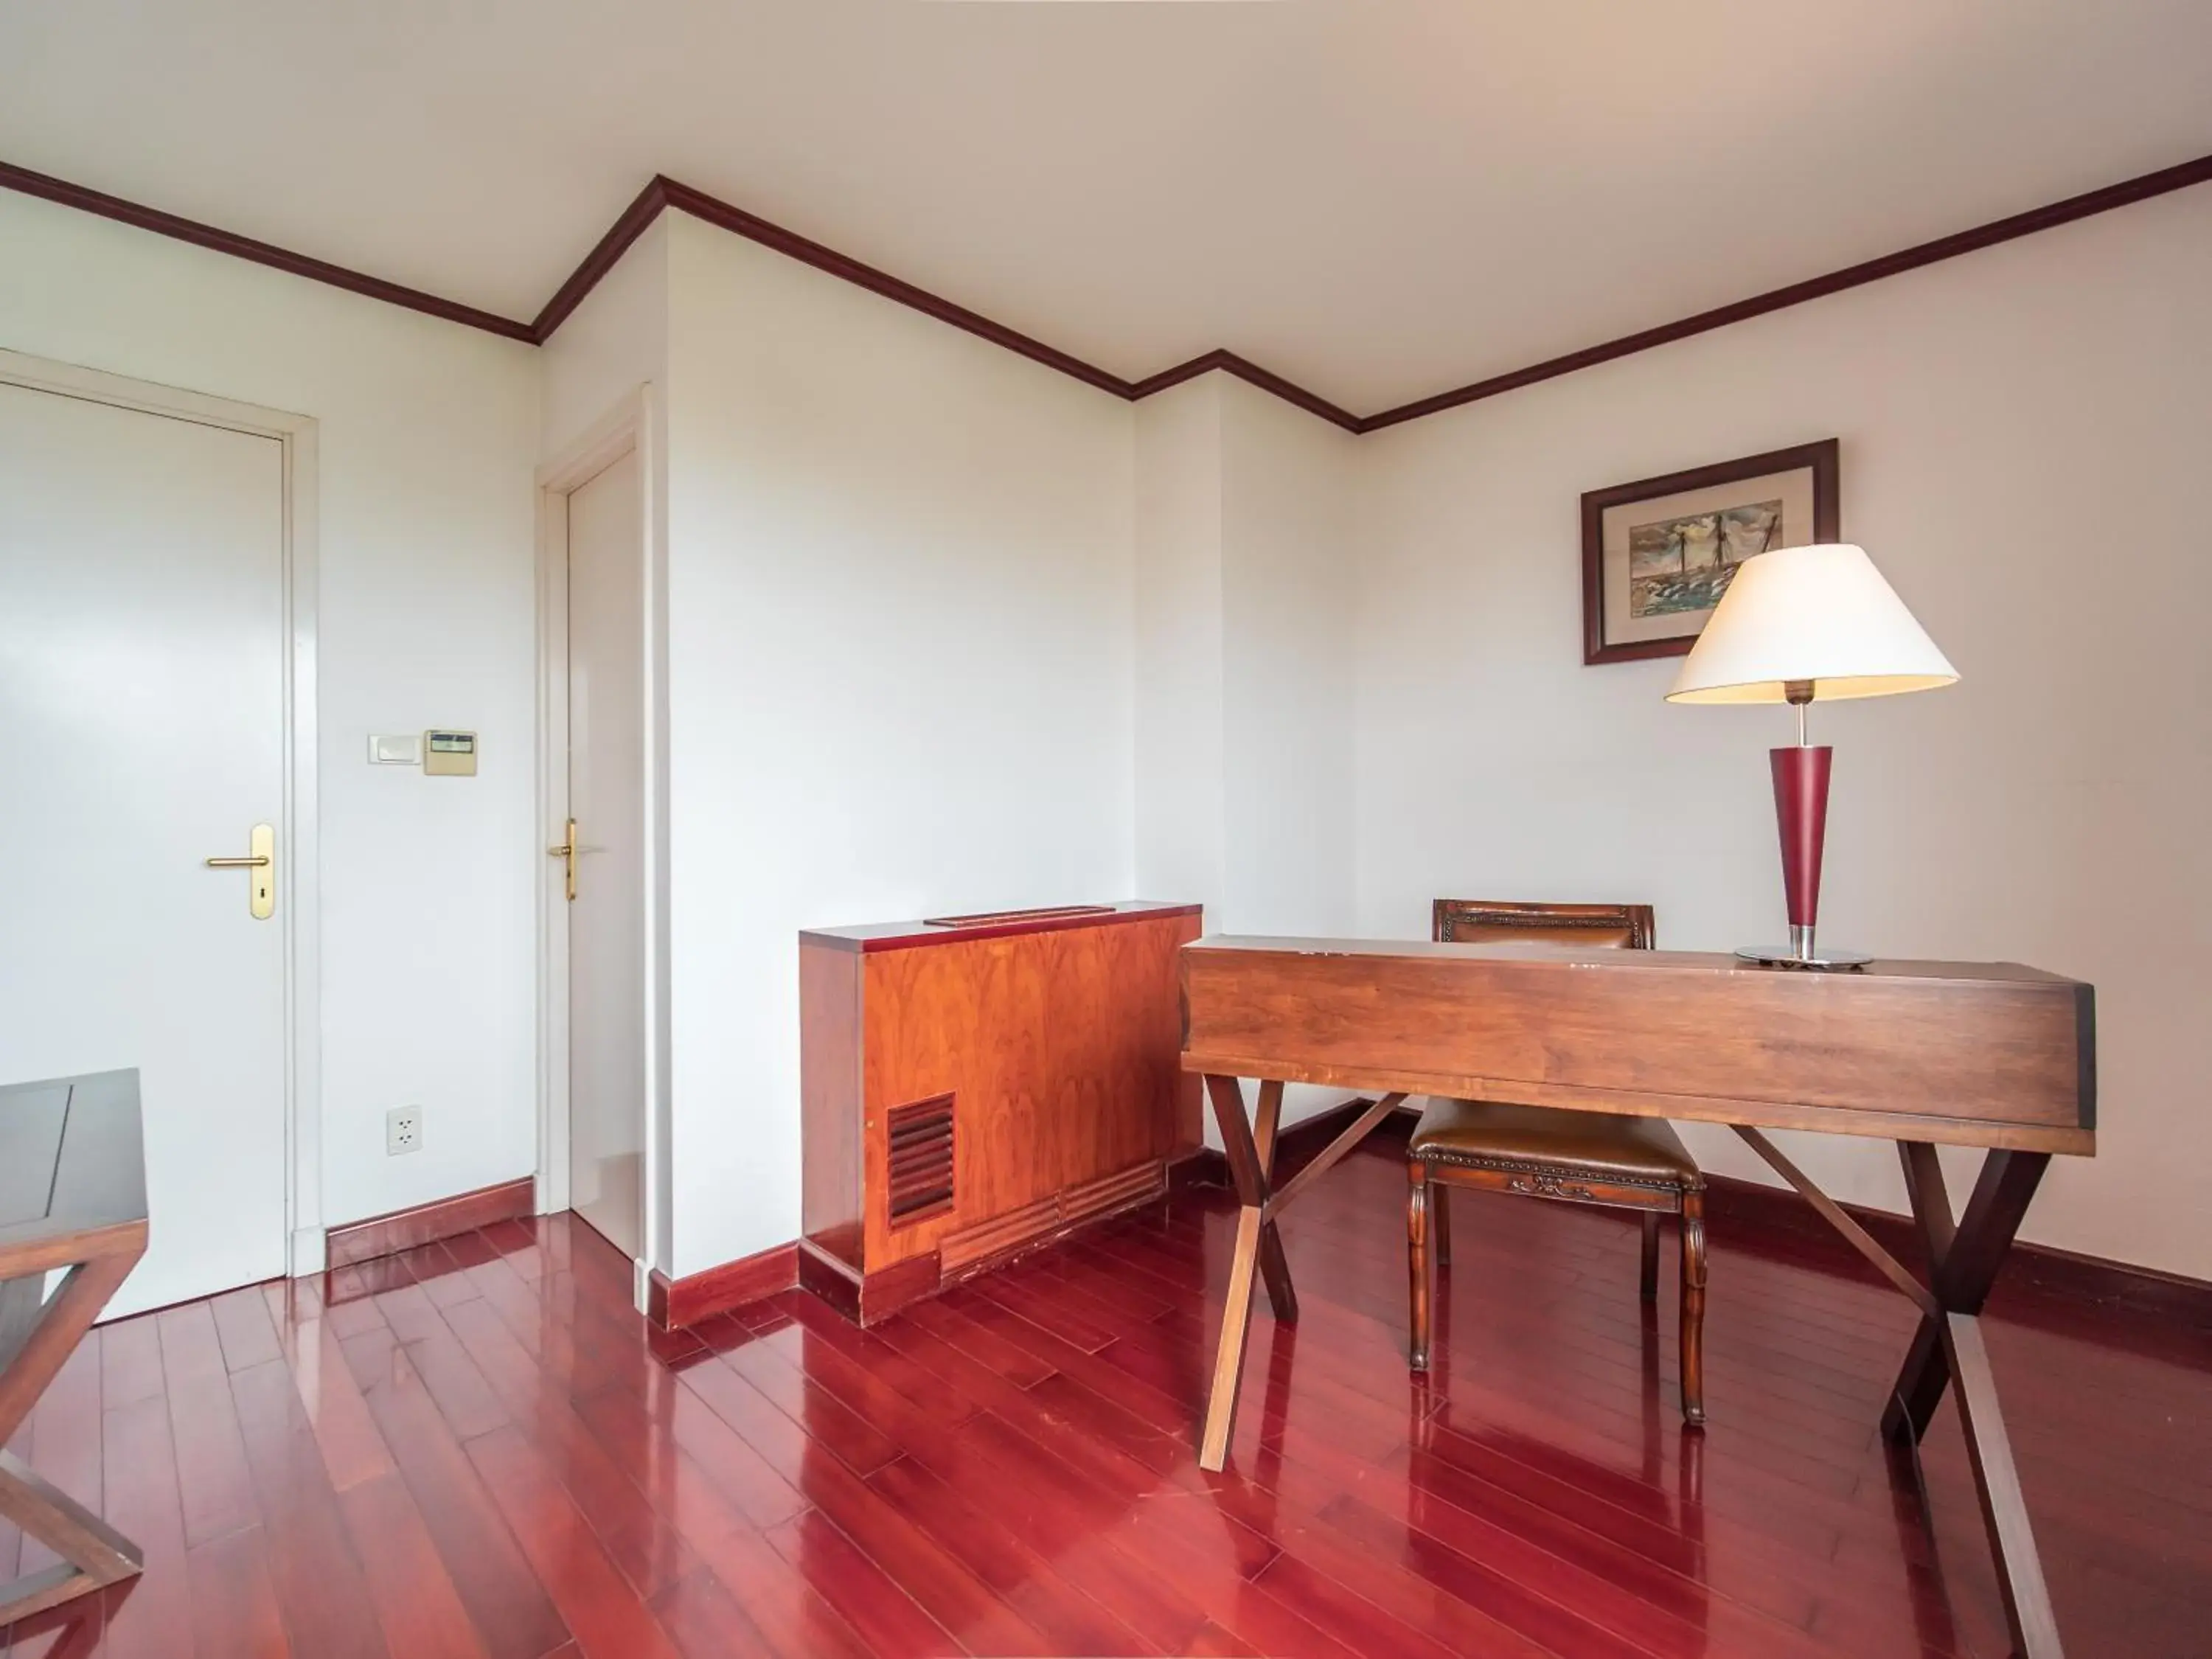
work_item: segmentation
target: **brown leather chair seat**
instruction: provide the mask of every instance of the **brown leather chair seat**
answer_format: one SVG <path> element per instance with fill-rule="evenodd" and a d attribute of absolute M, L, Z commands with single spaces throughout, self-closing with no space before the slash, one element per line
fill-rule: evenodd
<path fill-rule="evenodd" d="M 1701 1173 L 1670 1124 L 1664 1119 L 1555 1110 L 1505 1103 L 1431 1097 L 1410 1139 L 1409 1157 L 1426 1161 L 1491 1168 L 1510 1165 L 1554 1166 L 1584 1178 L 1597 1175 L 1638 1185 L 1702 1186 Z"/>

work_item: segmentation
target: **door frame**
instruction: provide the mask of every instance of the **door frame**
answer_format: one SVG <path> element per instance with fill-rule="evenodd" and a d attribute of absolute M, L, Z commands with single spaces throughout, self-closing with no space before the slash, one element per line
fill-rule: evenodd
<path fill-rule="evenodd" d="M 647 1108 L 641 1176 L 641 1254 L 634 1263 L 634 1300 L 642 1311 L 652 1272 L 665 1272 L 671 1249 L 668 1194 L 670 1126 L 669 1066 L 665 512 L 659 460 L 658 399 L 651 382 L 636 387 L 538 472 L 538 815 L 541 850 L 562 840 L 568 800 L 568 495 L 627 454 L 635 454 L 639 473 L 641 568 L 645 587 L 641 660 L 645 683 L 643 850 L 645 899 L 643 1003 Z M 569 912 L 560 864 L 539 850 L 538 863 L 538 1151 L 535 1198 L 539 1214 L 565 1210 L 570 1205 Z"/>
<path fill-rule="evenodd" d="M 285 885 L 276 909 L 283 945 L 286 1264 L 291 1278 L 320 1273 L 326 1262 L 323 1218 L 319 880 L 318 767 L 319 423 L 314 418 L 0 349 L 0 383 L 275 440 L 280 445 L 283 498 L 283 738 L 284 778 L 278 842 Z"/>

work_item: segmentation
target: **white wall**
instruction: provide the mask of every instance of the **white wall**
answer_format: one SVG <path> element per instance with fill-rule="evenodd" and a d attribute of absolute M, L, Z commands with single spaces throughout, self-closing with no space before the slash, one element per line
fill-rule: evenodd
<path fill-rule="evenodd" d="M 538 364 L 530 348 L 10 192 L 0 192 L 0 347 L 315 417 L 320 422 L 320 738 L 324 1218 L 330 1225 L 529 1174 L 535 1164 L 532 474 L 538 440 Z M 480 733 L 481 774 L 468 781 L 366 764 L 366 734 L 439 726 Z M 410 1102 L 424 1108 L 423 1150 L 391 1159 L 383 1150 L 386 1109 Z"/>
<path fill-rule="evenodd" d="M 1214 372 L 1142 402 L 1137 410 L 1137 864 L 1140 887 L 1206 902 L 1211 932 L 1342 934 L 1353 925 L 1352 437 L 1233 377 Z"/>
<path fill-rule="evenodd" d="M 558 459 L 641 385 L 659 386 L 667 375 L 668 307 L 667 216 L 661 216 L 642 233 L 542 347 L 540 454 L 549 462 Z"/>
<path fill-rule="evenodd" d="M 1342 936 L 1354 930 L 1354 581 L 1358 550 L 1352 519 L 1355 437 L 1239 380 L 1216 373 L 1222 399 L 1223 653 L 1227 879 L 1218 930 L 1259 934 Z"/>
<path fill-rule="evenodd" d="M 2212 1226 L 2201 1193 L 2212 1149 L 2212 654 L 2197 595 L 2211 544 L 2202 509 L 2212 386 L 2212 193 L 2179 193 L 1362 439 L 1358 732 L 1358 918 L 1367 933 L 1419 935 L 1432 896 L 1651 900 L 1663 945 L 1714 949 L 1779 937 L 1784 917 L 1764 748 L 1789 740 L 1786 712 L 1665 706 L 1674 662 L 1581 666 L 1577 501 L 1582 490 L 1830 434 L 1842 439 L 1844 534 L 1864 544 L 1965 678 L 1951 690 L 1814 709 L 1814 738 L 1838 745 L 1822 916 L 1823 939 L 1895 955 L 2022 960 L 2096 982 L 2101 1090 L 2099 1158 L 2056 1162 L 2026 1237 L 2199 1277 L 2212 1276 Z M 1894 1157 L 1886 1144 L 1793 1139 L 1807 1167 L 1841 1197 L 1903 1208 Z M 1693 1129 L 1695 1152 L 1718 1170 L 1761 1173 L 1726 1131 Z"/>
<path fill-rule="evenodd" d="M 1227 884 L 1225 794 L 1222 441 L 1222 374 L 1200 376 L 1135 404 L 1135 504 L 1134 789 L 1136 886 L 1142 893 L 1205 904 L 1207 927 L 1218 930 Z"/>
<path fill-rule="evenodd" d="M 796 932 L 803 927 L 1128 894 L 1133 887 L 1133 415 L 1127 404 L 897 305 L 680 215 L 669 216 L 669 640 L 675 1272 L 691 1273 L 793 1238 L 799 1224 Z"/>

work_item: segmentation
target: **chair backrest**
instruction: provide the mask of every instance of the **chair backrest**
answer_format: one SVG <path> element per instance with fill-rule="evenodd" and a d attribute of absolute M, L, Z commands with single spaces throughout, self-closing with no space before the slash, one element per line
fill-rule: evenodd
<path fill-rule="evenodd" d="M 1438 899 L 1433 904 L 1432 936 L 1436 940 L 1477 943 L 1543 943 L 1605 948 L 1654 949 L 1656 932 L 1653 908 L 1638 904 L 1563 904 Z"/>

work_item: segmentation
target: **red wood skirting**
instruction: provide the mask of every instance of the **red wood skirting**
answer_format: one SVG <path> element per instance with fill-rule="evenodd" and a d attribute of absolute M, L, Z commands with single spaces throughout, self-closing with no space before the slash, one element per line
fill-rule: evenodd
<path fill-rule="evenodd" d="M 2040 1292 L 2160 1316 L 2212 1328 L 2212 1284 L 2151 1268 L 2022 1241 L 2014 1244 L 1999 1286 L 2005 1291 Z M 1827 1225 L 1792 1190 L 1709 1173 L 1706 1213 L 1709 1223 L 1724 1224 L 1732 1218 L 1767 1231 L 1825 1231 Z M 1918 1267 L 1923 1259 L 1917 1228 L 1908 1216 L 1844 1202 L 1840 1206 L 1900 1260 Z"/>
<path fill-rule="evenodd" d="M 535 1203 L 534 1178 L 526 1176 L 328 1230 L 325 1256 L 329 1268 L 343 1267 L 532 1213 Z"/>
<path fill-rule="evenodd" d="M 650 1277 L 647 1316 L 662 1328 L 683 1328 L 717 1314 L 754 1303 L 799 1285 L 799 1250 L 793 1242 L 673 1280 L 656 1270 Z"/>
<path fill-rule="evenodd" d="M 857 1326 L 874 1325 L 909 1304 L 937 1295 L 946 1284 L 940 1256 L 935 1249 L 904 1259 L 875 1273 L 862 1276 L 830 1252 L 806 1240 L 799 1245 L 799 1286 L 829 1304 Z"/>

